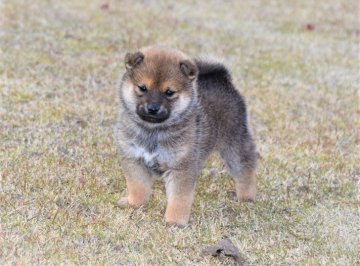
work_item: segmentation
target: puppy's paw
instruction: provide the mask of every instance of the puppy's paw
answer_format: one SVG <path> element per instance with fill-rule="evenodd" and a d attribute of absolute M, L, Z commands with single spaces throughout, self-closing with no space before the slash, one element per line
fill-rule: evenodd
<path fill-rule="evenodd" d="M 255 201 L 256 189 L 255 187 L 245 187 L 247 188 L 241 187 L 237 187 L 237 188 L 236 192 L 238 201 L 243 202 L 253 202 Z"/>
<path fill-rule="evenodd" d="M 190 213 L 182 214 L 184 213 L 178 213 L 168 209 L 165 214 L 165 221 L 168 226 L 172 226 L 176 227 L 183 228 L 188 224 Z"/>
<path fill-rule="evenodd" d="M 253 202 L 255 201 L 255 197 L 244 196 L 240 196 L 239 198 L 238 196 L 238 201 L 241 202 Z"/>
<path fill-rule="evenodd" d="M 128 198 L 126 197 L 121 198 L 118 202 L 118 204 L 121 208 L 125 208 L 130 207 L 128 200 Z"/>
<path fill-rule="evenodd" d="M 121 198 L 118 202 L 118 205 L 123 208 L 130 208 L 137 209 L 143 206 L 147 203 L 147 201 L 143 201 L 135 200 L 128 196 L 129 197 L 125 197 Z"/>
<path fill-rule="evenodd" d="M 174 220 L 166 219 L 165 217 L 166 224 L 169 228 L 170 227 L 185 228 L 188 223 L 188 221 L 180 220 Z"/>
<path fill-rule="evenodd" d="M 255 201 L 256 191 L 256 183 L 254 182 L 250 182 L 246 183 L 237 183 L 235 187 L 236 187 L 236 191 L 237 199 L 241 202 L 251 202 Z"/>

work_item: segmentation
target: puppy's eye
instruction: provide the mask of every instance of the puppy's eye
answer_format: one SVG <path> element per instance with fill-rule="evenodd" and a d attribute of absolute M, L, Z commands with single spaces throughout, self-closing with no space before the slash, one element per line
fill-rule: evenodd
<path fill-rule="evenodd" d="M 142 86 L 138 86 L 139 90 L 142 92 L 147 92 L 147 89 L 145 85 L 140 85 Z"/>
<path fill-rule="evenodd" d="M 175 92 L 169 89 L 165 92 L 166 96 L 170 97 L 174 95 Z"/>

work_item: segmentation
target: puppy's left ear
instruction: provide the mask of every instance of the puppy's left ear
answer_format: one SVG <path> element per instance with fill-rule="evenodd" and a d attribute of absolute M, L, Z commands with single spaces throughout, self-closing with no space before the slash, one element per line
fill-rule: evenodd
<path fill-rule="evenodd" d="M 180 69 L 183 74 L 191 80 L 193 80 L 197 77 L 198 73 L 198 69 L 194 62 L 193 62 L 190 60 L 184 60 L 180 62 Z"/>
<path fill-rule="evenodd" d="M 133 69 L 140 64 L 144 59 L 144 55 L 140 52 L 137 52 L 133 53 L 127 53 L 125 56 L 125 66 L 128 71 Z"/>

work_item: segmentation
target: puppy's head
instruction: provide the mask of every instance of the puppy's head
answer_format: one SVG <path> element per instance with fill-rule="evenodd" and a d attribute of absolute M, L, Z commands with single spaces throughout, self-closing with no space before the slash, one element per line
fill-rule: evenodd
<path fill-rule="evenodd" d="M 144 48 L 137 52 L 126 54 L 125 59 L 126 73 L 123 80 L 122 95 L 124 102 L 130 112 L 136 113 L 136 118 L 145 123 L 157 124 L 164 123 L 178 119 L 182 114 L 188 110 L 196 96 L 195 82 L 198 72 L 196 65 L 188 56 L 179 51 L 166 48 L 153 47 Z"/>

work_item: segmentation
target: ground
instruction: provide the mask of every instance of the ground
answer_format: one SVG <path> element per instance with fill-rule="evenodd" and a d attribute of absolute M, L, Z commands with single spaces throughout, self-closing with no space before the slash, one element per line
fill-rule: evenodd
<path fill-rule="evenodd" d="M 127 0 L 95 1 L 16 0 L 0 2 L 0 260 L 1 265 L 57 264 L 126 265 L 207 265 L 234 264 L 229 257 L 201 257 L 201 250 L 228 235 L 249 265 L 359 265 L 360 205 L 359 61 L 359 4 L 356 0 L 302 1 L 259 0 L 229 1 L 131 1 Z M 124 69 L 123 57 L 126 52 L 151 44 L 162 44 L 181 49 L 192 56 L 202 55 L 220 58 L 231 70 L 236 85 L 246 98 L 260 158 L 258 170 L 258 195 L 255 203 L 238 203 L 234 198 L 233 185 L 217 156 L 210 160 L 198 180 L 195 203 L 189 226 L 183 229 L 168 228 L 163 219 L 166 202 L 163 183 L 157 182 L 150 204 L 138 210 L 122 210 L 116 202 L 127 193 L 113 139 L 113 127 L 117 114 L 117 81 Z"/>

